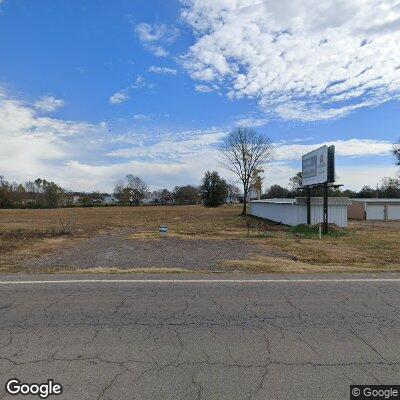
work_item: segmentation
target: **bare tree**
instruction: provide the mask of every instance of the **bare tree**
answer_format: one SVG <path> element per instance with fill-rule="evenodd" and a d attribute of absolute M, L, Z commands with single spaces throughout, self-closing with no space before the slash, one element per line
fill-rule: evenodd
<path fill-rule="evenodd" d="M 131 197 L 130 192 L 126 187 L 124 180 L 119 180 L 115 185 L 113 195 L 122 203 L 129 203 Z"/>
<path fill-rule="evenodd" d="M 142 200 L 145 196 L 147 191 L 148 191 L 148 187 L 144 181 L 140 178 L 136 176 L 130 175 L 126 175 L 127 186 L 130 190 L 133 204 L 138 205 L 139 205 Z"/>
<path fill-rule="evenodd" d="M 170 203 L 173 201 L 173 193 L 171 192 L 167 189 L 160 189 L 155 192 L 156 194 L 156 201 L 163 205 Z"/>
<path fill-rule="evenodd" d="M 148 188 L 145 182 L 140 178 L 136 176 L 131 175 L 127 175 L 125 180 L 121 180 L 116 183 L 114 190 L 114 195 L 118 198 L 120 202 L 124 203 L 128 203 L 136 205 L 139 205 L 142 200 L 145 196 Z"/>
<path fill-rule="evenodd" d="M 243 186 L 244 201 L 242 214 L 246 214 L 247 210 L 247 205 L 246 203 L 253 175 L 257 170 L 261 170 L 264 165 L 272 160 L 273 152 L 272 144 L 270 139 L 262 135 L 258 134 L 253 130 L 246 127 L 239 127 L 229 134 L 221 146 L 220 150 L 224 157 L 226 162 L 224 164 L 226 168 L 237 175 Z"/>

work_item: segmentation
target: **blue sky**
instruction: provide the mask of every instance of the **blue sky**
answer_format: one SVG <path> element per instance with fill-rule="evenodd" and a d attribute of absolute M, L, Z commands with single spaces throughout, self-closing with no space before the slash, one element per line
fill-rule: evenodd
<path fill-rule="evenodd" d="M 351 188 L 359 188 L 365 184 L 375 186 L 383 176 L 394 176 L 397 172 L 390 152 L 391 144 L 399 138 L 400 48 L 400 12 L 398 1 L 356 0 L 352 2 L 326 1 L 323 5 L 313 0 L 303 2 L 243 0 L 127 1 L 56 1 L 0 0 L 0 175 L 19 181 L 43 177 L 54 180 L 71 189 L 111 191 L 116 181 L 129 173 L 141 176 L 153 189 L 199 182 L 206 169 L 217 169 L 228 179 L 233 178 L 219 165 L 220 157 L 216 148 L 227 132 L 239 125 L 247 125 L 270 137 L 275 145 L 275 160 L 265 168 L 265 186 L 275 183 L 286 185 L 290 177 L 300 169 L 300 155 L 323 143 L 336 144 L 338 180 Z"/>

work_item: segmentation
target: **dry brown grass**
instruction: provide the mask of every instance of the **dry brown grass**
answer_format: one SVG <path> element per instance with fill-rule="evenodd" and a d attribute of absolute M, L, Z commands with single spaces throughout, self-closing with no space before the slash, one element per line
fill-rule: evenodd
<path fill-rule="evenodd" d="M 217 209 L 211 209 L 200 206 L 143 206 L 141 207 L 109 207 L 73 208 L 42 210 L 0 210 L 0 233 L 6 233 L 14 230 L 27 231 L 46 231 L 50 229 L 61 230 L 60 218 L 65 222 L 71 221 L 76 231 L 87 233 L 97 232 L 102 229 L 112 227 L 135 227 L 144 232 L 157 232 L 160 225 L 165 224 L 173 231 L 178 234 L 193 235 L 219 235 L 220 229 L 238 229 L 243 228 L 243 218 L 240 217 L 240 206 L 224 206 Z"/>
<path fill-rule="evenodd" d="M 374 269 L 379 268 L 384 268 L 390 266 L 400 266 L 400 222 L 380 222 L 378 223 L 353 221 L 349 223 L 349 227 L 343 236 L 329 235 L 320 240 L 316 235 L 310 238 L 300 238 L 294 237 L 283 230 L 276 232 L 265 240 L 264 243 L 273 248 L 285 251 L 296 256 L 299 261 L 314 265 L 340 265 L 363 268 L 370 267 Z"/>
<path fill-rule="evenodd" d="M 319 241 L 318 236 L 298 237 L 287 228 L 249 217 L 251 228 L 248 238 L 246 218 L 240 215 L 241 207 L 228 205 L 215 209 L 208 209 L 201 206 L 129 207 L 83 208 L 44 210 L 0 210 L 0 271 L 17 271 L 21 261 L 46 253 L 51 252 L 63 246 L 69 246 L 80 240 L 91 236 L 103 230 L 124 227 L 135 228 L 135 233 L 129 238 L 145 240 L 159 237 L 158 230 L 160 225 L 168 225 L 169 235 L 187 239 L 208 238 L 219 239 L 236 238 L 250 241 L 258 244 L 266 249 L 287 254 L 289 258 L 264 257 L 256 256 L 244 261 L 227 261 L 220 264 L 221 269 L 235 269 L 255 272 L 264 271 L 278 272 L 337 271 L 353 271 L 400 270 L 400 222 L 384 222 L 372 224 L 372 222 L 351 222 L 344 236 L 328 236 Z M 73 227 L 72 234 L 63 235 L 60 219 Z M 290 256 L 296 257 L 297 261 L 289 260 Z"/>
<path fill-rule="evenodd" d="M 291 260 L 286 258 L 272 257 L 266 257 L 258 255 L 254 255 L 246 260 L 227 260 L 219 263 L 218 268 L 222 271 L 238 271 L 252 273 L 329 273 L 339 273 L 344 272 L 349 273 L 395 271 L 400 271 L 400 264 L 394 265 L 389 264 L 382 266 L 373 266 L 369 264 L 365 265 L 359 264 L 346 265 L 336 264 L 320 265 Z"/>
<path fill-rule="evenodd" d="M 227 206 L 216 209 L 210 209 L 200 206 L 170 206 L 148 207 L 112 207 L 74 208 L 39 210 L 0 210 L 0 272 L 14 270 L 23 260 L 53 251 L 59 247 L 72 245 L 77 241 L 91 236 L 103 230 L 124 227 L 134 228 L 137 232 L 131 238 L 142 239 L 159 237 L 158 229 L 160 225 L 168 225 L 169 235 L 188 238 L 205 237 L 221 238 L 232 235 L 240 235 L 243 224 L 243 219 L 240 215 L 240 207 L 234 206 Z M 72 225 L 72 234 L 63 235 L 61 221 L 68 226 Z"/>
<path fill-rule="evenodd" d="M 52 274 L 56 273 L 69 274 L 147 274 L 182 274 L 193 273 L 193 270 L 190 270 L 182 268 L 152 267 L 140 268 L 123 268 L 113 267 L 107 268 L 103 267 L 82 269 L 71 268 L 67 267 L 59 268 L 48 268 L 36 270 L 33 273 L 31 269 L 18 267 L 14 267 L 14 268 L 8 271 L 9 272 L 29 274 L 35 273 L 35 274 L 39 273 Z M 203 273 L 208 271 L 196 271 Z"/>

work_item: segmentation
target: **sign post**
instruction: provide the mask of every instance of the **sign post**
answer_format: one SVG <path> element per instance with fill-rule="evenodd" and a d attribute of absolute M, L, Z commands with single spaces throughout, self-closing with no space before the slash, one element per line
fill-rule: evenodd
<path fill-rule="evenodd" d="M 329 188 L 328 184 L 335 181 L 335 146 L 323 146 L 302 156 L 302 187 L 307 189 L 307 224 L 311 226 L 311 189 L 314 187 L 323 187 L 323 232 L 328 234 L 328 198 Z"/>
<path fill-rule="evenodd" d="M 324 184 L 323 209 L 323 233 L 327 234 L 328 232 L 328 184 L 326 181 Z"/>

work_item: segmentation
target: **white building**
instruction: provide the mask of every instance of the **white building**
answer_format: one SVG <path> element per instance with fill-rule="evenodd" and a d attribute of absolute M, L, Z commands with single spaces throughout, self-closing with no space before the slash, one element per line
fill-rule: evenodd
<path fill-rule="evenodd" d="M 392 198 L 355 198 L 351 200 L 351 204 L 348 211 L 349 218 L 353 219 L 366 220 L 400 220 L 400 199 Z"/>
<path fill-rule="evenodd" d="M 290 199 L 284 198 L 282 199 L 274 199 L 256 200 L 250 201 L 250 205 L 248 213 L 255 216 L 284 224 L 293 226 L 301 224 L 307 224 L 307 209 L 306 198 L 300 198 Z M 328 204 L 328 222 L 343 227 L 347 227 L 347 209 L 349 202 L 349 198 L 334 197 L 330 197 Z M 323 222 L 323 197 L 313 197 L 311 200 L 311 225 Z"/>
<path fill-rule="evenodd" d="M 157 203 L 158 197 L 159 199 L 159 193 L 156 191 L 152 191 L 154 192 L 147 191 L 149 192 L 146 192 L 145 196 L 142 201 L 143 204 L 152 204 Z"/>
<path fill-rule="evenodd" d="M 103 198 L 103 204 L 115 204 L 119 203 L 118 197 L 117 199 L 115 196 L 111 195 L 108 195 Z"/>

